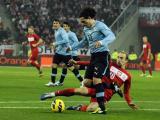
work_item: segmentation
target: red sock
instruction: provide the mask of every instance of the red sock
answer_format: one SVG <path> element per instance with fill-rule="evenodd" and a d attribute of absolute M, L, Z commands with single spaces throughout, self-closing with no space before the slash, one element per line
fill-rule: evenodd
<path fill-rule="evenodd" d="M 87 112 L 86 111 L 88 106 L 86 105 L 82 105 L 79 111 Z"/>
<path fill-rule="evenodd" d="M 74 88 L 68 88 L 70 89 L 60 90 L 56 91 L 55 94 L 57 96 L 71 96 L 75 94 L 74 92 Z"/>
<path fill-rule="evenodd" d="M 38 64 L 34 61 L 31 61 L 31 65 L 35 66 L 39 71 L 40 69 L 40 64 Z"/>
<path fill-rule="evenodd" d="M 150 67 L 148 69 L 149 71 L 149 73 L 152 77 L 152 68 Z"/>
<path fill-rule="evenodd" d="M 142 70 L 143 74 L 145 74 L 145 70 L 144 66 L 140 66 L 141 70 Z"/>

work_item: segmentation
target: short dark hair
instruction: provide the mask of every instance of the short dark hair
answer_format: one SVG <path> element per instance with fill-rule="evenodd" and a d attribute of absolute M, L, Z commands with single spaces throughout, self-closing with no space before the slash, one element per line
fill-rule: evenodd
<path fill-rule="evenodd" d="M 66 21 L 64 21 L 63 24 L 65 24 L 69 26 L 70 26 L 70 23 Z"/>
<path fill-rule="evenodd" d="M 54 18 L 53 23 L 54 21 L 57 22 L 61 23 L 61 21 L 57 19 L 55 19 Z"/>
<path fill-rule="evenodd" d="M 79 16 L 79 17 L 83 17 L 87 19 L 88 18 L 90 17 L 93 18 L 96 16 L 96 12 L 93 8 L 87 7 L 89 8 L 84 8 L 81 12 Z"/>

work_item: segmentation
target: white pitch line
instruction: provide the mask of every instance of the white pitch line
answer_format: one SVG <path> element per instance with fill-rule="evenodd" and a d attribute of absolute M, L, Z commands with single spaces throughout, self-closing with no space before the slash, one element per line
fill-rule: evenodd
<path fill-rule="evenodd" d="M 52 101 L 0 101 L 0 104 L 6 104 L 4 103 L 9 104 L 11 104 L 18 103 L 16 104 L 20 103 L 18 104 L 25 103 L 49 103 Z M 159 103 L 160 103 L 160 101 L 133 101 L 136 103 L 156 103 L 154 104 Z M 90 101 L 65 101 L 64 99 L 65 103 L 86 103 Z M 124 103 L 127 101 L 109 101 L 112 103 Z"/>
<path fill-rule="evenodd" d="M 36 106 L 37 107 L 33 106 L 34 107 L 27 106 L 22 106 L 20 107 L 12 106 L 10 107 L 0 107 L 0 109 L 51 109 L 48 107 L 38 107 Z M 147 109 L 138 109 L 138 111 L 160 111 L 160 109 L 156 109 L 152 108 L 154 109 L 149 108 Z M 106 110 L 132 110 L 129 108 L 109 108 Z"/>

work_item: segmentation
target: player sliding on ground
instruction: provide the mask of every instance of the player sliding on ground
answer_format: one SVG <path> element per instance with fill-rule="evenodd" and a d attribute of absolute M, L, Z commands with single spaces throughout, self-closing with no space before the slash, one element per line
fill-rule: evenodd
<path fill-rule="evenodd" d="M 120 88 L 123 84 L 124 85 L 123 90 L 124 90 L 123 95 L 124 93 L 124 97 L 129 107 L 130 107 L 133 109 L 137 109 L 138 107 L 133 103 L 131 98 L 130 95 L 131 81 L 131 77 L 129 73 L 125 70 L 125 64 L 127 63 L 128 59 L 127 55 L 125 52 L 121 52 L 118 54 L 118 58 L 116 63 L 111 63 L 110 66 L 110 78 L 108 78 L 104 76 L 102 79 L 104 88 L 105 88 L 105 95 L 104 93 L 105 103 L 106 103 L 110 100 L 115 93 L 116 87 L 115 90 L 111 89 L 106 89 L 113 85 L 112 83 L 116 83 Z M 77 88 L 71 88 L 48 93 L 43 94 L 40 99 L 42 100 L 46 100 L 46 99 L 58 96 L 71 96 L 76 95 L 87 96 L 91 96 L 91 103 L 88 105 L 82 105 L 74 107 L 72 106 L 68 107 L 69 110 L 89 111 L 92 111 L 92 113 L 96 113 L 105 114 L 102 112 L 98 112 L 102 110 L 97 106 L 99 106 L 96 97 L 96 90 L 94 86 L 92 81 L 84 81 L 84 85 L 87 87 Z M 79 63 L 75 61 L 73 61 L 76 63 Z M 118 90 L 118 87 L 117 88 Z"/>
<path fill-rule="evenodd" d="M 23 42 L 22 45 L 27 45 L 29 41 L 29 43 L 31 51 L 31 53 L 29 55 L 28 63 L 32 65 L 37 68 L 37 69 L 39 73 L 40 78 L 42 75 L 41 65 L 38 63 L 38 46 L 42 44 L 43 42 L 43 40 L 34 32 L 34 28 L 35 27 L 32 26 L 28 27 L 28 34 L 26 35 L 28 40 L 28 42 Z"/>

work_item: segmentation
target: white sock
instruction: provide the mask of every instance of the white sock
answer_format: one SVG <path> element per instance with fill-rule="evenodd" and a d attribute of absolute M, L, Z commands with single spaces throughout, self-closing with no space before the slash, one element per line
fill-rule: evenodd
<path fill-rule="evenodd" d="M 53 98 L 55 96 L 55 92 L 51 92 L 50 94 Z"/>

